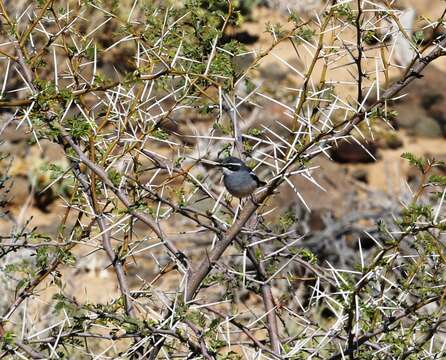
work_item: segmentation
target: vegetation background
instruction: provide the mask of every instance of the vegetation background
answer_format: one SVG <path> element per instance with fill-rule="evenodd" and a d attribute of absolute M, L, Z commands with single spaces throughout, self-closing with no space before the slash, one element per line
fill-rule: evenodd
<path fill-rule="evenodd" d="M 0 2 L 0 359 L 178 359 L 440 359 L 446 357 L 445 298 L 446 90 L 446 2 L 439 0 L 422 0 L 188 1 L 21 0 Z M 236 200 L 225 191 L 220 170 L 208 164 L 231 154 L 243 158 L 267 184 L 251 198 Z"/>

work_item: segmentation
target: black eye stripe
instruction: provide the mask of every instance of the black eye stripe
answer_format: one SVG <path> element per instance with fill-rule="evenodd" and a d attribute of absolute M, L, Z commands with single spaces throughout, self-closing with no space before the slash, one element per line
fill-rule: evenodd
<path fill-rule="evenodd" d="M 240 164 L 233 163 L 229 163 L 224 165 L 226 166 L 226 167 L 231 170 L 238 170 L 242 167 L 241 166 Z"/>

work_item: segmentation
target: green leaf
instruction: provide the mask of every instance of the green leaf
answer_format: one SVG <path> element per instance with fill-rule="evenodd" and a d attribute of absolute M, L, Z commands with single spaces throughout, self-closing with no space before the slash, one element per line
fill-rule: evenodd
<path fill-rule="evenodd" d="M 441 186 L 445 186 L 446 188 L 446 176 L 442 175 L 431 175 L 429 178 L 429 183 L 433 185 Z"/>
<path fill-rule="evenodd" d="M 413 154 L 409 152 L 405 152 L 400 156 L 404 159 L 408 160 L 410 164 L 416 167 L 423 173 L 425 168 L 426 162 L 424 159 L 417 157 Z"/>

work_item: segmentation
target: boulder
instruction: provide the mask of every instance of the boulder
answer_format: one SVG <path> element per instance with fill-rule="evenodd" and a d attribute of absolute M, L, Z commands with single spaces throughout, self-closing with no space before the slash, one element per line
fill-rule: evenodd
<path fill-rule="evenodd" d="M 424 119 L 420 119 L 410 131 L 410 133 L 416 136 L 434 138 L 439 138 L 443 137 L 443 131 L 439 123 L 435 120 L 429 117 L 425 117 Z"/>
<path fill-rule="evenodd" d="M 369 155 L 371 154 L 376 157 L 378 148 L 376 144 L 372 142 L 359 144 L 353 140 L 349 142 L 345 141 L 340 141 L 332 148 L 331 152 L 331 156 L 333 160 L 339 163 L 369 163 L 376 161 Z"/>

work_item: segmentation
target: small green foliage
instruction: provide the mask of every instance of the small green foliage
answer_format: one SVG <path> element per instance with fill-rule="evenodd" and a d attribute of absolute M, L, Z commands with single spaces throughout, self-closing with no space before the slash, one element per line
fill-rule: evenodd
<path fill-rule="evenodd" d="M 428 182 L 432 185 L 446 187 L 446 176 L 442 175 L 430 175 Z"/>
<path fill-rule="evenodd" d="M 231 155 L 231 148 L 232 148 L 231 144 L 227 144 L 223 146 L 223 147 L 219 152 L 219 153 L 222 158 L 227 157 Z"/>
<path fill-rule="evenodd" d="M 216 352 L 222 348 L 226 347 L 227 346 L 226 342 L 221 339 L 217 339 L 211 339 L 209 343 L 209 346 L 212 351 Z M 222 359 L 232 359 L 225 356 L 223 357 L 220 358 Z"/>
<path fill-rule="evenodd" d="M 0 342 L 4 344 L 5 345 L 12 345 L 14 341 L 15 336 L 14 332 L 10 331 L 6 331 L 0 338 Z"/>
<path fill-rule="evenodd" d="M 210 274 L 204 279 L 203 284 L 206 286 L 208 286 L 214 283 L 223 283 L 225 282 L 225 278 L 223 274 L 216 272 L 214 272 Z"/>
<path fill-rule="evenodd" d="M 37 248 L 36 252 L 36 256 L 37 266 L 41 267 L 42 268 L 46 267 L 49 261 L 49 256 L 51 253 L 50 248 L 46 246 L 42 246 L 42 247 Z"/>
<path fill-rule="evenodd" d="M 119 5 L 119 0 L 112 0 L 108 2 L 109 6 L 109 10 L 112 14 L 119 15 L 120 6 Z"/>
<path fill-rule="evenodd" d="M 254 168 L 256 164 L 256 161 L 253 159 L 249 159 L 245 161 L 246 166 L 251 169 L 255 169 Z"/>
<path fill-rule="evenodd" d="M 76 306 L 66 297 L 61 293 L 53 295 L 54 305 L 53 310 L 55 314 L 61 314 L 63 310 L 65 310 L 67 314 L 73 315 L 78 313 L 78 310 Z"/>
<path fill-rule="evenodd" d="M 216 318 L 212 320 L 208 328 L 209 329 L 208 332 L 215 332 L 222 321 L 220 318 Z"/>
<path fill-rule="evenodd" d="M 420 171 L 422 173 L 426 172 L 425 171 L 426 164 L 426 160 L 422 158 L 417 157 L 413 154 L 408 152 L 401 154 L 401 157 L 409 161 L 409 163 L 413 166 L 417 167 Z"/>
<path fill-rule="evenodd" d="M 316 264 L 317 262 L 317 256 L 307 248 L 302 248 L 298 250 L 299 256 L 304 260 L 312 264 Z"/>
<path fill-rule="evenodd" d="M 211 114 L 213 112 L 214 106 L 207 104 L 202 105 L 204 106 L 199 107 L 198 111 L 199 111 L 200 114 L 205 114 L 203 115 Z"/>
<path fill-rule="evenodd" d="M 182 163 L 186 160 L 186 159 L 187 158 L 179 156 L 181 157 L 176 158 L 174 163 L 174 167 L 176 168 L 180 168 Z"/>
<path fill-rule="evenodd" d="M 68 118 L 66 121 L 66 125 L 70 134 L 73 138 L 80 138 L 84 136 L 88 136 L 89 133 L 91 128 L 91 124 L 82 116 L 73 116 L 75 117 Z"/>
<path fill-rule="evenodd" d="M 47 139 L 53 140 L 59 135 L 59 131 L 49 126 L 47 120 L 38 110 L 32 112 L 29 116 L 32 126 L 34 133 L 40 139 L 46 138 Z M 35 139 L 33 136 L 30 141 L 32 145 L 35 141 Z"/>
<path fill-rule="evenodd" d="M 372 109 L 372 110 L 368 115 L 370 119 L 382 119 L 388 122 L 392 122 L 396 120 L 398 115 L 398 111 L 386 109 L 385 111 L 380 107 L 376 107 Z"/>
<path fill-rule="evenodd" d="M 256 85 L 252 80 L 251 78 L 245 77 L 243 80 L 245 88 L 247 93 L 251 93 L 254 92 L 257 86 Z"/>
<path fill-rule="evenodd" d="M 244 45 L 239 42 L 235 40 L 231 40 L 231 41 L 225 44 L 224 43 L 223 49 L 232 54 L 232 56 L 234 56 L 242 54 L 246 52 L 248 50 L 247 49 Z M 228 55 L 230 54 L 224 53 Z"/>
<path fill-rule="evenodd" d="M 376 30 L 367 30 L 363 32 L 362 36 L 362 40 L 366 43 L 371 45 L 375 43 L 378 39 L 379 40 Z"/>
<path fill-rule="evenodd" d="M 41 233 L 33 231 L 29 236 L 30 241 L 31 240 L 35 240 L 37 241 L 42 240 L 46 242 L 48 242 L 52 240 L 52 237 L 47 234 L 43 233 Z"/>
<path fill-rule="evenodd" d="M 409 226 L 415 224 L 419 221 L 423 220 L 424 221 L 430 221 L 432 218 L 432 207 L 429 205 L 410 204 L 408 207 L 403 210 L 402 215 L 402 226 Z"/>
<path fill-rule="evenodd" d="M 423 43 L 424 39 L 424 34 L 422 30 L 421 30 L 414 32 L 412 35 L 412 41 L 416 44 L 414 45 L 418 46 Z"/>
<path fill-rule="evenodd" d="M 51 173 L 50 178 L 51 176 L 51 180 L 54 180 L 58 178 L 64 173 L 64 169 L 61 166 L 54 163 L 50 163 L 52 164 L 48 164 L 48 168 L 47 168 Z M 45 171 L 46 169 L 44 168 L 41 170 Z"/>
<path fill-rule="evenodd" d="M 302 26 L 304 27 L 301 27 L 296 31 L 295 36 L 297 44 L 299 44 L 305 41 L 306 42 L 312 42 L 313 38 L 315 34 L 315 30 L 307 26 Z"/>
<path fill-rule="evenodd" d="M 138 333 L 140 328 L 142 328 L 143 325 L 142 322 L 140 327 L 139 324 L 133 321 L 131 322 L 124 322 L 122 325 L 123 328 L 127 334 L 134 334 Z"/>
<path fill-rule="evenodd" d="M 39 57 L 41 58 L 36 59 L 33 65 L 33 69 L 40 69 L 44 68 L 47 64 L 47 63 L 43 57 Z"/>
<path fill-rule="evenodd" d="M 101 73 L 96 73 L 94 76 L 94 82 L 97 86 L 101 86 L 105 85 L 107 81 L 103 74 L 99 74 Z"/>
<path fill-rule="evenodd" d="M 40 79 L 35 79 L 33 82 L 34 86 L 40 91 L 42 96 L 48 97 L 53 96 L 56 94 L 56 89 L 55 84 L 54 82 Z"/>
<path fill-rule="evenodd" d="M 279 269 L 279 260 L 277 259 L 273 259 L 273 260 L 268 262 L 266 266 L 266 270 L 267 274 L 272 275 Z"/>
<path fill-rule="evenodd" d="M 163 130 L 159 128 L 156 128 L 150 132 L 151 135 L 156 138 L 162 140 L 168 140 L 169 136 L 169 134 Z"/>
<path fill-rule="evenodd" d="M 292 10 L 289 15 L 288 20 L 294 23 L 295 26 L 298 26 L 302 21 L 301 17 L 300 17 L 298 12 L 293 10 Z"/>
<path fill-rule="evenodd" d="M 275 40 L 282 37 L 285 33 L 282 27 L 282 25 L 277 23 L 273 24 L 268 22 L 267 24 L 266 22 L 266 32 L 270 33 L 273 38 Z"/>
<path fill-rule="evenodd" d="M 198 311 L 191 311 L 190 309 L 186 315 L 186 319 L 199 326 L 202 328 L 205 327 L 206 323 L 206 318 L 203 313 L 204 312 Z"/>
<path fill-rule="evenodd" d="M 134 70 L 136 71 L 126 73 L 125 76 L 124 82 L 127 84 L 131 84 L 134 85 L 141 82 L 141 75 L 139 71 L 138 70 Z"/>
<path fill-rule="evenodd" d="M 343 19 L 352 24 L 354 23 L 356 18 L 355 17 L 354 13 L 350 5 L 346 3 L 341 3 L 343 4 L 336 5 L 335 12 L 338 18 Z"/>
<path fill-rule="evenodd" d="M 217 360 L 241 360 L 244 358 L 240 355 L 233 351 L 230 351 L 224 354 L 217 354 Z M 214 341 L 212 344 L 212 348 L 217 349 L 218 349 L 222 347 L 220 343 Z"/>
<path fill-rule="evenodd" d="M 226 125 L 216 122 L 213 123 L 213 128 L 217 130 L 217 129 L 221 131 L 223 135 L 230 135 L 232 132 L 232 130 L 230 126 L 228 125 L 224 126 Z M 231 146 L 228 144 L 224 146 L 227 148 Z"/>
<path fill-rule="evenodd" d="M 37 114 L 42 115 L 38 110 L 46 111 L 50 109 L 59 109 L 59 104 L 57 100 L 58 95 L 56 87 L 54 82 L 40 79 L 34 79 L 33 83 L 35 87 L 39 92 L 34 96 L 38 106 L 36 108 Z"/>
<path fill-rule="evenodd" d="M 279 218 L 278 222 L 280 226 L 283 230 L 284 231 L 288 230 L 296 221 L 297 219 L 294 212 L 291 210 L 289 210 L 282 214 L 283 215 Z"/>
<path fill-rule="evenodd" d="M 65 264 L 66 265 L 74 265 L 76 262 L 76 258 L 72 252 L 61 247 L 58 247 L 57 250 L 57 256 L 61 263 Z"/>
<path fill-rule="evenodd" d="M 177 198 L 177 202 L 179 207 L 183 207 L 187 205 L 186 194 L 185 190 L 181 187 L 179 188 L 175 188 L 173 189 L 175 194 Z"/>
<path fill-rule="evenodd" d="M 249 128 L 248 134 L 254 136 L 258 137 L 259 136 L 262 134 L 262 130 L 261 130 L 257 128 L 251 128 L 250 130 Z"/>
<path fill-rule="evenodd" d="M 120 183 L 121 183 L 122 177 L 120 173 L 115 169 L 114 168 L 110 168 L 108 171 L 108 179 L 112 182 L 115 187 L 119 187 Z"/>
<path fill-rule="evenodd" d="M 253 149 L 253 146 L 248 140 L 244 140 L 243 143 L 243 148 L 246 153 L 249 154 L 251 153 Z"/>
<path fill-rule="evenodd" d="M 69 100 L 73 99 L 73 94 L 68 89 L 64 88 L 65 89 L 60 89 L 58 93 L 58 97 L 61 101 L 63 104 L 67 104 L 69 101 Z"/>
<path fill-rule="evenodd" d="M 25 289 L 29 284 L 29 280 L 27 278 L 23 278 L 19 280 L 16 285 L 15 292 L 17 293 L 23 289 Z"/>
<path fill-rule="evenodd" d="M 31 261 L 27 259 L 23 259 L 23 260 L 12 263 L 6 264 L 3 269 L 7 273 L 22 273 L 27 275 L 32 276 L 33 272 L 33 267 Z"/>

